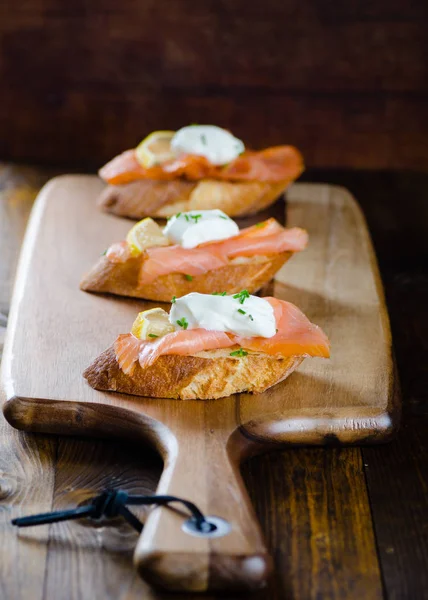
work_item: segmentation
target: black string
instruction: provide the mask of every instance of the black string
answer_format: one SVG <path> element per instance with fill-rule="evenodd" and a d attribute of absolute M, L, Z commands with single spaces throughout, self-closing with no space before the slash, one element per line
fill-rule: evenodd
<path fill-rule="evenodd" d="M 34 515 L 13 519 L 11 524 L 21 527 L 25 527 L 83 518 L 99 519 L 104 516 L 108 518 L 113 518 L 120 515 L 135 529 L 140 533 L 143 528 L 143 524 L 125 505 L 167 505 L 173 502 L 181 503 L 188 509 L 197 530 L 206 533 L 215 530 L 215 525 L 208 522 L 200 510 L 190 501 L 173 496 L 148 496 L 130 495 L 122 490 L 106 490 L 99 495 L 93 498 L 88 505 L 78 507 L 74 509 Z"/>

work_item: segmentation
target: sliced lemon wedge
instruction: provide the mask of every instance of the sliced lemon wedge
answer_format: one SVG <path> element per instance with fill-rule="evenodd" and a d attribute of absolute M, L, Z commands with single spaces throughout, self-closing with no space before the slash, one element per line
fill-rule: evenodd
<path fill-rule="evenodd" d="M 164 235 L 162 230 L 154 220 L 148 217 L 138 222 L 131 228 L 126 237 L 132 256 L 137 257 L 147 248 L 155 246 L 166 246 L 170 244 L 169 239 Z"/>
<path fill-rule="evenodd" d="M 160 308 L 154 308 L 139 313 L 132 327 L 131 332 L 136 338 L 143 340 L 153 340 L 175 331 L 174 326 L 169 321 L 169 316 L 167 312 Z"/>
<path fill-rule="evenodd" d="M 175 157 L 176 155 L 171 146 L 171 141 L 175 134 L 175 131 L 155 131 L 148 135 L 136 148 L 136 157 L 138 161 L 143 167 L 148 168 L 155 166 Z"/>

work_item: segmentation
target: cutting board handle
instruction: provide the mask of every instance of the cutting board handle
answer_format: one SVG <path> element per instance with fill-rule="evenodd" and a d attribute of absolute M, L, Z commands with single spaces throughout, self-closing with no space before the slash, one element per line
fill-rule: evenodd
<path fill-rule="evenodd" d="M 206 517 L 215 516 L 225 520 L 228 533 L 221 537 L 197 537 L 186 532 L 183 527 L 190 516 L 180 505 L 154 508 L 149 515 L 135 551 L 134 562 L 140 573 L 149 583 L 168 590 L 201 592 L 211 590 L 253 590 L 264 586 L 271 568 L 271 560 L 264 545 L 260 529 L 241 477 L 237 460 L 233 460 L 230 445 L 217 439 L 213 429 L 194 431 L 183 440 L 175 440 L 165 460 L 165 467 L 157 491 L 158 495 L 172 495 L 192 501 Z"/>

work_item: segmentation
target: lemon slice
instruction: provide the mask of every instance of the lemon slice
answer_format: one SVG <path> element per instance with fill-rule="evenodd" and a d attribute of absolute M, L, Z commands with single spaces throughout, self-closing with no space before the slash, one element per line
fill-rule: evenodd
<path fill-rule="evenodd" d="M 169 321 L 169 316 L 167 312 L 160 308 L 154 308 L 139 313 L 132 327 L 131 332 L 133 335 L 139 339 L 146 340 L 152 340 L 175 331 L 174 327 Z"/>
<path fill-rule="evenodd" d="M 162 230 L 154 220 L 148 217 L 140 221 L 133 226 L 128 233 L 126 239 L 133 257 L 139 256 L 146 248 L 156 246 L 165 246 L 170 244 L 169 239 L 163 234 Z"/>
<path fill-rule="evenodd" d="M 175 131 L 155 131 L 148 135 L 136 148 L 136 157 L 139 163 L 145 168 L 149 168 L 162 163 L 176 156 L 175 152 L 171 149 L 171 141 L 175 134 Z"/>

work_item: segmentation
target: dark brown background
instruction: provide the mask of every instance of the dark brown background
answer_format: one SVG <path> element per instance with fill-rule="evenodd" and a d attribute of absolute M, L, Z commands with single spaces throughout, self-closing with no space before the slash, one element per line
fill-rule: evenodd
<path fill-rule="evenodd" d="M 395 168 L 426 169 L 428 165 L 427 135 L 428 131 L 428 2 L 424 0 L 306 0 L 101 0 L 83 1 L 36 0 L 2 1 L 0 12 L 0 154 L 1 158 L 92 169 L 123 149 L 133 145 L 152 129 L 177 127 L 193 122 L 217 123 L 232 129 L 254 147 L 287 142 L 302 149 L 309 167 Z"/>

